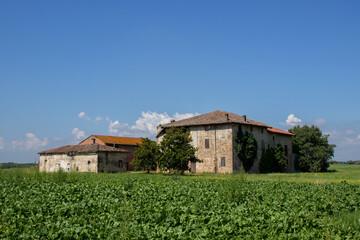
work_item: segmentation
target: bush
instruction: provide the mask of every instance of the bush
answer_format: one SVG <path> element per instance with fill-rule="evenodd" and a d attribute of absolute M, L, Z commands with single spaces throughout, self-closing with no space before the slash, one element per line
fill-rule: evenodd
<path fill-rule="evenodd" d="M 262 153 L 259 165 L 259 169 L 261 173 L 281 172 L 285 171 L 287 166 L 287 162 L 284 156 L 284 150 L 281 144 L 279 142 L 275 148 L 271 147 L 266 148 L 262 150 Z"/>
<path fill-rule="evenodd" d="M 257 155 L 257 142 L 254 137 L 252 133 L 250 133 L 246 132 L 244 135 L 240 126 L 236 137 L 235 138 L 235 150 L 238 157 L 242 163 L 243 167 L 247 173 L 251 168 Z"/>

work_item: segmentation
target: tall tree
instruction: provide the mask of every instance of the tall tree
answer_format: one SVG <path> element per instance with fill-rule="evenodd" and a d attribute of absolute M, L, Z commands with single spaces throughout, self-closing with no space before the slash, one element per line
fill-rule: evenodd
<path fill-rule="evenodd" d="M 161 155 L 159 165 L 160 170 L 165 171 L 170 171 L 183 173 L 185 171 L 189 169 L 189 162 L 201 162 L 195 155 L 196 150 L 191 144 L 192 141 L 190 133 L 187 129 L 183 128 L 171 128 L 166 130 L 166 133 L 160 144 Z"/>
<path fill-rule="evenodd" d="M 150 174 L 150 170 L 155 170 L 157 166 L 160 155 L 160 152 L 159 147 L 156 142 L 151 140 L 147 138 L 141 138 L 141 144 L 137 144 L 137 147 L 134 153 L 134 157 L 133 164 L 136 169 L 142 168 L 146 169 Z"/>
<path fill-rule="evenodd" d="M 322 172 L 326 171 L 329 166 L 329 161 L 334 155 L 334 149 L 336 145 L 328 143 L 328 139 L 329 135 L 323 135 L 321 130 L 316 126 L 312 125 L 311 127 L 305 125 L 301 127 L 299 125 L 289 129 L 289 132 L 296 134 L 293 138 L 293 153 L 297 154 L 296 167 L 300 170 L 306 172 Z"/>
<path fill-rule="evenodd" d="M 247 173 L 251 168 L 257 155 L 257 147 L 258 149 L 257 142 L 252 133 L 250 133 L 246 132 L 244 135 L 240 126 L 236 137 L 235 138 L 235 150 L 238 157 L 242 163 L 244 168 Z"/>

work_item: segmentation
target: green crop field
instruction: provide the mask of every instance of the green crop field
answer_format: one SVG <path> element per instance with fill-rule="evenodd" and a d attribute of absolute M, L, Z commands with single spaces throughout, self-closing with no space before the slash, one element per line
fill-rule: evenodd
<path fill-rule="evenodd" d="M 18 169 L 0 170 L 0 209 L 1 213 L 0 234 L 1 239 L 170 239 L 360 239 L 360 216 L 359 212 L 360 194 L 359 174 L 360 170 L 359 165 L 333 165 L 330 173 L 314 174 L 278 174 L 256 175 L 245 174 L 225 175 L 173 176 L 156 174 L 130 173 L 115 174 L 69 173 L 39 173 L 35 171 Z"/>

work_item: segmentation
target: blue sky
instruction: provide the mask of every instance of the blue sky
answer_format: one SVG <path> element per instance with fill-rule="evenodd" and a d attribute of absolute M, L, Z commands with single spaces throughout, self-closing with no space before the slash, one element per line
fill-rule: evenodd
<path fill-rule="evenodd" d="M 360 80 L 360 3 L 356 1 L 38 1 L 4 1 L 0 5 L 0 162 L 33 162 L 38 151 L 67 144 L 74 144 L 92 134 L 154 137 L 154 130 L 157 124 L 173 118 L 179 119 L 216 110 L 228 111 L 287 130 L 294 124 L 318 124 L 324 133 L 330 134 L 329 142 L 337 144 L 334 159 L 342 161 L 360 159 Z"/>

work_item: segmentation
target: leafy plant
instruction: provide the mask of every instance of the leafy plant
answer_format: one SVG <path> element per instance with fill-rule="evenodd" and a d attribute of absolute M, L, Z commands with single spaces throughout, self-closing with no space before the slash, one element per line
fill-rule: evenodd
<path fill-rule="evenodd" d="M 184 128 L 171 128 L 166 130 L 166 134 L 162 140 L 160 144 L 160 149 L 161 153 L 160 157 L 159 166 L 160 170 L 164 171 L 177 172 L 182 173 L 189 169 L 189 162 L 201 162 L 195 155 L 196 150 L 191 144 L 192 140 L 189 131 Z"/>
<path fill-rule="evenodd" d="M 147 138 L 141 138 L 141 144 L 137 144 L 137 147 L 134 153 L 134 157 L 133 164 L 136 170 L 142 168 L 146 169 L 148 173 L 152 170 L 156 170 L 160 155 L 160 151 L 159 147 L 156 142 L 151 140 Z"/>
<path fill-rule="evenodd" d="M 235 150 L 238 157 L 242 163 L 245 170 L 247 172 L 250 170 L 257 156 L 257 142 L 254 137 L 252 133 L 245 132 L 247 133 L 243 133 L 241 128 L 239 125 L 239 129 L 236 137 L 235 138 Z"/>
<path fill-rule="evenodd" d="M 284 150 L 281 144 L 279 142 L 275 148 L 271 147 L 268 146 L 268 147 L 262 150 L 262 152 L 259 165 L 259 169 L 261 173 L 281 172 L 285 171 L 287 166 L 287 162 L 284 156 Z"/>
<path fill-rule="evenodd" d="M 328 139 L 329 135 L 323 135 L 321 130 L 316 126 L 312 125 L 311 127 L 305 125 L 301 127 L 299 125 L 289 129 L 289 132 L 294 133 L 293 140 L 293 151 L 297 156 L 296 162 L 296 167 L 300 170 L 304 172 L 325 172 L 329 166 L 329 161 L 334 154 L 334 149 L 336 145 L 328 143 Z"/>

